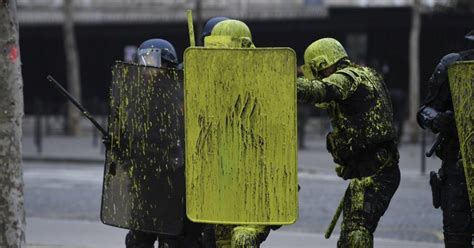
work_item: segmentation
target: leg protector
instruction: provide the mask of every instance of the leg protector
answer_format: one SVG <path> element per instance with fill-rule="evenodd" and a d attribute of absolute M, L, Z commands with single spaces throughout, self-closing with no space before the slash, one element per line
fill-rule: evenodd
<path fill-rule="evenodd" d="M 361 230 L 356 230 L 349 233 L 348 236 L 348 248 L 372 248 L 373 246 L 373 235 L 367 229 L 363 228 L 359 229 Z"/>
<path fill-rule="evenodd" d="M 347 232 L 341 232 L 340 239 L 338 240 L 337 247 L 340 248 L 373 248 L 373 235 L 370 231 L 363 227 L 361 227 L 357 230 L 355 230 Z"/>

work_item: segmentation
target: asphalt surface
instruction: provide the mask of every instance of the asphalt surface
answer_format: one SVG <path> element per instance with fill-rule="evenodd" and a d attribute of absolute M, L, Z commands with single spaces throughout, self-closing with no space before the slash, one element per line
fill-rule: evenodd
<path fill-rule="evenodd" d="M 98 221 L 99 217 L 103 168 L 102 164 L 85 164 L 30 162 L 24 162 L 25 196 L 25 202 L 27 217 L 76 220 Z M 433 242 L 441 243 L 441 212 L 431 207 L 431 198 L 426 176 L 409 175 L 403 175 L 400 187 L 393 200 L 389 209 L 380 222 L 375 237 L 403 240 Z M 284 231 L 303 233 L 323 233 L 331 219 L 337 205 L 348 183 L 331 174 L 318 174 L 302 172 L 299 177 L 299 183 L 302 188 L 299 194 L 300 217 L 296 224 L 281 228 Z M 339 225 L 334 232 L 336 236 L 339 229 Z"/>
<path fill-rule="evenodd" d="M 69 221 L 81 226 L 82 221 L 100 224 L 100 205 L 101 197 L 104 153 L 100 143 L 100 137 L 85 136 L 74 138 L 59 136 L 44 136 L 42 150 L 39 154 L 32 135 L 27 132 L 23 139 L 24 174 L 25 184 L 25 203 L 27 219 L 35 220 L 31 222 L 40 227 L 43 220 L 55 220 L 59 225 L 58 229 L 66 225 L 60 221 Z M 427 159 L 425 173 L 421 173 L 422 152 L 429 147 L 422 149 L 420 144 L 403 144 L 400 148 L 400 165 L 402 176 L 400 186 L 394 197 L 388 210 L 381 220 L 375 234 L 375 238 L 403 241 L 422 241 L 435 246 L 442 244 L 442 226 L 441 211 L 432 207 L 427 173 L 431 170 L 437 170 L 441 161 L 434 159 Z M 319 235 L 317 240 L 324 243 L 320 236 L 325 230 L 331 219 L 348 183 L 335 176 L 332 159 L 325 149 L 324 137 L 319 136 L 308 137 L 307 148 L 298 152 L 299 183 L 302 187 L 299 193 L 299 219 L 294 225 L 282 227 L 279 231 L 283 236 L 275 236 L 278 241 L 285 237 L 289 240 L 297 239 L 298 235 L 306 237 Z M 112 231 L 113 235 L 123 237 L 123 230 L 116 232 Z M 337 237 L 339 230 L 339 223 L 332 236 Z M 406 247 L 416 247 L 411 243 Z M 327 244 L 335 244 L 333 240 Z"/>

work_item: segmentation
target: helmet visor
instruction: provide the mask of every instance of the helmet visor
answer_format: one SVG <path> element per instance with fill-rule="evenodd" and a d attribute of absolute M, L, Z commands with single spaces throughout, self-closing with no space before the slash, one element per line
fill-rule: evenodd
<path fill-rule="evenodd" d="M 254 44 L 252 42 L 249 38 L 245 37 L 236 38 L 231 36 L 217 35 L 211 35 L 206 37 L 205 36 L 204 45 L 205 47 L 212 48 L 255 48 Z"/>
<path fill-rule="evenodd" d="M 145 49 L 140 49 L 138 52 L 137 56 L 138 60 L 138 64 L 141 65 L 156 67 L 161 67 L 162 65 L 162 53 L 161 49 L 157 48 L 147 48 Z"/>
<path fill-rule="evenodd" d="M 205 37 L 204 44 L 205 47 L 216 48 L 238 48 L 241 46 L 240 45 L 235 38 L 234 40 L 231 36 L 213 36 L 213 35 Z"/>

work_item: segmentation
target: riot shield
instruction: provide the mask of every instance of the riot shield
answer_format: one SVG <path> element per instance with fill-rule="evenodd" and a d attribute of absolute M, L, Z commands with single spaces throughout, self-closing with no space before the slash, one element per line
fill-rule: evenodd
<path fill-rule="evenodd" d="M 455 113 L 455 117 L 459 140 L 462 158 L 468 190 L 471 209 L 474 210 L 474 61 L 466 61 L 464 62 L 459 62 L 449 67 L 448 72 L 451 94 Z"/>
<path fill-rule="evenodd" d="M 185 215 L 184 202 L 184 150 L 182 145 L 184 132 L 183 117 L 183 102 L 182 71 L 172 69 L 148 67 L 118 62 L 113 68 L 110 95 L 110 110 L 108 126 L 108 132 L 110 136 L 110 145 L 107 150 L 104 175 L 101 217 L 102 222 L 109 225 L 130 229 L 163 234 L 176 235 L 181 233 Z"/>
<path fill-rule="evenodd" d="M 286 48 L 278 49 L 236 49 L 214 48 L 188 48 L 185 53 L 185 103 L 186 161 L 186 211 L 189 218 L 196 222 L 230 224 L 253 224 L 276 225 L 290 224 L 296 221 L 298 213 L 297 185 L 296 86 L 296 60 L 294 51 Z"/>

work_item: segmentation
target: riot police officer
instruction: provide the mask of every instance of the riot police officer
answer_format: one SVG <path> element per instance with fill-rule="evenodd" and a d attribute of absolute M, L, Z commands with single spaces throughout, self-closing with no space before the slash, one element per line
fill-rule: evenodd
<path fill-rule="evenodd" d="M 205 47 L 211 47 L 244 48 L 254 47 L 250 30 L 244 22 L 238 20 L 222 19 L 211 28 L 210 35 L 205 34 L 203 37 L 209 37 L 204 39 L 204 43 Z M 257 248 L 267 237 L 271 227 L 260 225 L 217 225 L 215 228 L 216 241 L 217 247 L 221 248 L 238 247 Z M 219 40 L 220 37 L 229 37 L 232 39 L 223 40 Z"/>
<path fill-rule="evenodd" d="M 202 225 L 189 221 L 185 216 L 184 223 L 183 232 L 181 236 L 175 236 L 152 233 L 135 230 L 130 230 L 126 237 L 125 243 L 127 248 L 147 248 L 154 247 L 155 240 L 158 240 L 159 246 L 161 248 L 173 248 L 180 247 L 191 248 L 206 247 L 202 242 L 202 238 L 201 234 L 202 230 Z M 174 46 L 169 42 L 163 39 L 151 39 L 145 41 L 139 46 L 136 57 L 137 63 L 141 65 L 162 68 L 178 68 L 180 67 Z M 181 141 L 175 141 L 176 145 L 185 144 Z M 184 129 L 179 131 L 184 133 Z"/>
<path fill-rule="evenodd" d="M 343 218 L 338 247 L 373 247 L 373 234 L 381 217 L 385 212 L 400 182 L 400 171 L 398 165 L 399 156 L 397 147 L 395 143 L 395 133 L 389 94 L 382 78 L 373 69 L 357 65 L 351 62 L 343 46 L 336 40 L 332 38 L 323 38 L 312 43 L 306 50 L 304 54 L 304 77 L 297 80 L 297 92 L 299 101 L 326 108 L 330 117 L 333 129 L 327 136 L 327 148 L 334 158 L 337 174 L 344 179 L 351 179 L 343 200 Z"/>
<path fill-rule="evenodd" d="M 435 151 L 437 156 L 442 160 L 441 167 L 438 172 L 431 172 L 430 184 L 432 188 L 433 196 L 433 204 L 435 208 L 441 207 L 443 214 L 444 243 L 447 248 L 472 248 L 472 236 L 474 227 L 474 223 L 471 214 L 468 192 L 466 184 L 466 180 L 461 159 L 458 133 L 457 133 L 450 87 L 448 79 L 448 67 L 458 61 L 474 60 L 474 49 L 451 53 L 443 57 L 436 67 L 429 80 L 428 91 L 427 97 L 418 112 L 417 119 L 420 126 L 424 129 L 428 129 L 434 133 L 439 133 L 441 142 Z M 472 43 L 474 40 L 474 30 L 464 37 Z"/>
<path fill-rule="evenodd" d="M 139 65 L 158 67 L 177 68 L 179 63 L 176 52 L 172 44 L 166 40 L 162 39 L 150 39 L 145 41 L 138 47 L 137 52 L 137 56 L 136 60 Z"/>
<path fill-rule="evenodd" d="M 200 39 L 201 44 L 204 46 L 204 41 L 205 37 L 209 36 L 215 26 L 216 25 L 221 22 L 229 19 L 230 18 L 219 16 L 218 17 L 214 17 L 209 19 L 204 26 L 203 29 Z"/>

